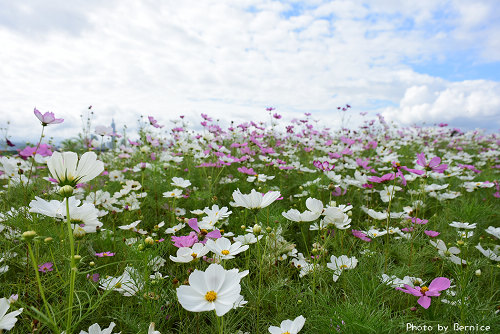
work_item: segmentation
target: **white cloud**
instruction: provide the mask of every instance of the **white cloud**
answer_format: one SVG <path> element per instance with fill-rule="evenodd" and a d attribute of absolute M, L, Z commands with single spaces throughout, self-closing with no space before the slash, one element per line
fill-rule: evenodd
<path fill-rule="evenodd" d="M 426 121 L 429 124 L 441 122 L 447 122 L 457 119 L 464 119 L 469 118 L 474 124 L 478 124 L 482 121 L 491 122 L 495 122 L 489 125 L 489 128 L 500 127 L 500 119 L 498 118 L 500 107 L 500 83 L 483 80 L 471 80 L 467 81 L 450 83 L 449 82 L 443 83 L 441 89 L 430 89 L 428 85 L 412 86 L 407 88 L 403 98 L 402 98 L 398 107 L 389 107 L 382 113 L 387 119 L 401 122 L 405 124 L 412 124 Z"/>
<path fill-rule="evenodd" d="M 359 110 L 373 109 L 373 101 L 388 101 L 410 110 L 428 110 L 422 106 L 428 103 L 430 110 L 441 110 L 463 94 L 462 102 L 471 104 L 468 110 L 477 110 L 473 102 L 491 93 L 487 88 L 495 82 L 457 83 L 461 90 L 441 78 L 412 71 L 411 64 L 446 59 L 447 52 L 472 49 L 480 63 L 498 59 L 498 40 L 492 30 L 497 24 L 492 22 L 497 4 L 484 0 L 473 10 L 467 10 L 466 2 L 450 5 L 448 1 L 381 1 L 365 3 L 361 1 L 238 1 L 130 1 L 99 1 L 51 2 L 50 7 L 41 1 L 20 5 L 14 1 L 0 6 L 0 23 L 0 38 L 2 45 L 0 56 L 0 113 L 11 119 L 11 135 L 28 136 L 38 124 L 32 113 L 34 105 L 43 111 L 49 110 L 66 119 L 65 125 L 52 128 L 48 133 L 58 137 L 75 136 L 80 128 L 80 114 L 92 103 L 95 111 L 95 124 L 109 124 L 113 116 L 119 128 L 124 124 L 133 129 L 139 114 L 152 115 L 164 124 L 181 114 L 197 123 L 201 111 L 217 118 L 237 121 L 267 119 L 266 106 L 275 106 L 282 114 L 301 113 L 312 110 L 325 117 L 339 105 L 349 103 Z M 481 109 L 475 114 L 486 114 L 488 105 L 480 101 Z M 418 116 L 398 116 L 402 121 L 413 120 Z M 304 9 L 294 12 L 295 4 Z"/>

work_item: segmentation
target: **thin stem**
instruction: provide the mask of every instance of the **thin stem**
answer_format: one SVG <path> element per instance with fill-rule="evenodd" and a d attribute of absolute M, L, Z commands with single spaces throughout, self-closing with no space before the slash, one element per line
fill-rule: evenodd
<path fill-rule="evenodd" d="M 69 237 L 70 245 L 70 288 L 68 300 L 68 311 L 66 329 L 66 334 L 71 334 L 71 330 L 72 312 L 74 296 L 74 291 L 76 275 L 76 268 L 74 256 L 74 246 L 73 231 L 71 227 L 71 221 L 69 209 L 69 197 L 66 197 L 66 205 L 67 225 Z"/>
<path fill-rule="evenodd" d="M 38 271 L 37 264 L 30 242 L 27 243 L 30 257 L 32 261 L 33 267 L 35 271 L 36 278 L 39 290 L 47 313 L 51 318 L 53 322 L 52 326 L 55 326 L 55 319 L 53 314 L 52 313 L 48 303 L 45 296 L 43 287 L 40 278 Z"/>

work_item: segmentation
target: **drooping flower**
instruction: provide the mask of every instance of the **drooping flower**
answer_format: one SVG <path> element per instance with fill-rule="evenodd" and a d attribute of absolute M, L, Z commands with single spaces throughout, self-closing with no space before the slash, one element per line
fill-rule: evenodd
<path fill-rule="evenodd" d="M 47 161 L 47 165 L 52 176 L 58 182 L 61 187 L 67 185 L 74 187 L 79 183 L 85 183 L 97 177 L 104 169 L 104 165 L 102 161 L 97 160 L 97 155 L 93 152 L 87 152 L 82 155 L 78 162 L 78 155 L 73 152 L 62 152 L 64 153 L 54 152 L 50 159 Z"/>
<path fill-rule="evenodd" d="M 51 124 L 58 124 L 63 122 L 65 120 L 63 119 L 56 119 L 53 112 L 45 112 L 42 116 L 42 114 L 39 110 L 35 108 L 34 111 L 35 116 L 39 119 L 43 127 Z"/>
<path fill-rule="evenodd" d="M 127 266 L 124 270 L 124 273 L 120 276 L 114 277 L 110 276 L 105 278 L 101 278 L 100 283 L 100 288 L 106 290 L 112 290 L 117 291 L 124 296 L 132 296 L 136 294 L 144 285 L 137 270 L 135 268 Z"/>
<path fill-rule="evenodd" d="M 303 327 L 305 323 L 306 319 L 301 315 L 296 318 L 293 321 L 288 319 L 281 322 L 280 327 L 272 326 L 271 325 L 268 329 L 269 333 L 274 334 L 297 334 Z"/>
<path fill-rule="evenodd" d="M 15 311 L 11 312 L 7 314 L 7 312 L 10 307 L 10 303 L 8 299 L 6 298 L 1 298 L 0 301 L 0 330 L 11 330 L 15 325 L 18 319 L 16 317 L 23 312 L 23 308 L 21 308 Z"/>
<path fill-rule="evenodd" d="M 443 240 L 439 239 L 435 242 L 431 240 L 430 243 L 437 249 L 440 256 L 448 259 L 454 263 L 457 264 L 467 264 L 465 263 L 467 262 L 456 255 L 460 253 L 460 251 L 457 247 L 453 247 L 447 248 L 446 245 Z"/>
<path fill-rule="evenodd" d="M 248 271 L 239 273 L 238 269 L 226 270 L 219 264 L 210 264 L 205 272 L 196 270 L 189 276 L 189 285 L 183 285 L 177 288 L 177 295 L 179 302 L 184 309 L 193 312 L 199 312 L 215 310 L 217 316 L 222 316 L 232 309 L 234 305 L 240 298 L 241 287 L 240 282 L 241 278 L 247 275 Z"/>
<path fill-rule="evenodd" d="M 444 277 L 437 277 L 430 283 L 429 287 L 424 286 L 419 288 L 418 286 L 414 288 L 406 284 L 404 285 L 404 289 L 399 287 L 394 288 L 396 289 L 415 296 L 420 297 L 417 302 L 425 309 L 429 308 L 431 301 L 431 297 L 435 297 L 440 296 L 440 292 L 449 288 L 451 283 L 449 279 Z"/>

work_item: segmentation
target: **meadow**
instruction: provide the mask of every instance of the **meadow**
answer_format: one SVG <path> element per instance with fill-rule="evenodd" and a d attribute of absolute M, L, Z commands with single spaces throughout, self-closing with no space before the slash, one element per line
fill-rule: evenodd
<path fill-rule="evenodd" d="M 454 129 L 444 124 L 426 127 L 400 127 L 386 122 L 383 117 L 369 118 L 358 128 L 347 129 L 348 124 L 326 125 L 307 114 L 286 124 L 272 107 L 267 122 L 248 122 L 223 128 L 209 116 L 202 114 L 201 131 L 191 131 L 182 115 L 170 128 L 150 117 L 141 119 L 140 135 L 117 134 L 109 127 L 94 124 L 86 117 L 80 137 L 66 140 L 57 147 L 46 140 L 63 120 L 50 113 L 34 112 L 40 121 L 40 141 L 0 157 L 0 333 L 179 333 L 394 333 L 415 332 L 498 333 L 500 322 L 499 138 L 497 134 Z"/>

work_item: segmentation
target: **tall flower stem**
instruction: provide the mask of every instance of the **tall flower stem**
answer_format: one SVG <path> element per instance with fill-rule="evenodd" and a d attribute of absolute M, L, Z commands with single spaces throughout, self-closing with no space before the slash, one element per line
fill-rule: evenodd
<path fill-rule="evenodd" d="M 37 266 L 37 262 L 34 255 L 30 242 L 27 243 L 28 247 L 29 253 L 35 272 L 37 282 L 40 293 L 47 313 L 50 317 L 52 321 L 52 322 L 51 326 L 56 327 L 55 323 L 55 319 L 54 316 L 46 299 L 43 287 L 40 278 Z"/>
<path fill-rule="evenodd" d="M 68 309 L 66 329 L 66 334 L 71 334 L 71 330 L 72 312 L 74 296 L 74 291 L 76 276 L 76 268 L 74 255 L 74 244 L 73 231 L 71 227 L 71 221 L 69 209 L 69 197 L 66 197 L 66 205 L 67 225 L 70 244 L 70 287 L 68 301 Z"/>
<path fill-rule="evenodd" d="M 45 127 L 43 124 L 41 135 L 36 148 L 32 156 L 31 161 L 30 169 L 26 186 L 28 186 L 31 178 L 32 172 L 33 167 L 35 159 L 35 156 L 38 150 L 44 135 L 44 131 Z"/>
<path fill-rule="evenodd" d="M 385 247 L 384 264 L 384 272 L 387 272 L 387 264 L 389 248 L 389 226 L 390 222 L 391 204 L 394 196 L 395 186 L 395 182 L 396 178 L 394 178 L 394 180 L 390 198 L 389 199 L 388 207 L 387 211 L 386 232 L 386 243 Z"/>
<path fill-rule="evenodd" d="M 262 259 L 261 252 L 260 239 L 257 238 L 258 261 L 259 269 L 258 291 L 257 314 L 257 321 L 256 325 L 258 329 L 260 317 L 261 295 L 262 275 Z M 258 224 L 257 216 L 257 212 L 253 212 L 255 213 L 255 224 Z"/>

